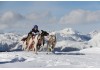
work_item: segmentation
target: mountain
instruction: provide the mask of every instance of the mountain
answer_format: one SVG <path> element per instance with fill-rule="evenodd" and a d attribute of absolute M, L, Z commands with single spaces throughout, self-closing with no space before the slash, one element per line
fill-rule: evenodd
<path fill-rule="evenodd" d="M 78 41 L 78 42 L 81 41 L 87 41 L 91 39 L 89 36 L 81 34 L 80 32 L 76 31 L 71 28 L 65 28 L 65 29 L 58 31 L 55 32 L 57 37 L 58 41 L 65 40 Z"/>
<path fill-rule="evenodd" d="M 91 32 L 87 35 L 90 36 L 92 38 L 100 32 L 96 30 L 95 30 Z"/>
<path fill-rule="evenodd" d="M 19 41 L 20 37 L 21 36 L 13 33 L 1 33 L 0 36 L 0 51 L 11 51 L 14 47 L 18 46 L 17 47 L 16 49 L 20 49 L 21 47 Z"/>
<path fill-rule="evenodd" d="M 56 50 L 58 51 L 62 51 L 65 52 L 73 50 L 71 51 L 75 50 L 78 50 L 88 48 L 91 46 L 87 43 L 91 38 L 87 35 L 85 35 L 79 32 L 74 30 L 71 28 L 66 28 L 64 29 L 59 31 L 55 31 L 55 33 L 57 37 L 57 41 L 56 48 L 60 48 Z M 53 31 L 53 33 L 54 33 L 54 32 Z"/>
<path fill-rule="evenodd" d="M 71 28 L 65 28 L 65 29 L 58 31 L 52 32 L 49 34 L 56 34 L 57 38 L 57 41 L 56 48 L 60 48 L 60 50 L 62 50 L 66 51 L 66 49 L 71 48 L 73 49 L 73 48 L 77 49 L 75 48 L 80 49 L 82 49 L 90 47 L 91 44 L 87 44 L 90 43 L 87 41 L 90 41 L 91 37 L 87 35 L 85 35 L 79 32 L 74 30 Z M 11 51 L 18 50 L 22 50 L 22 44 L 21 39 L 27 35 L 24 35 L 22 36 L 17 34 L 11 33 L 1 33 L 0 36 L 0 51 Z M 69 51 L 71 49 L 67 50 Z"/>

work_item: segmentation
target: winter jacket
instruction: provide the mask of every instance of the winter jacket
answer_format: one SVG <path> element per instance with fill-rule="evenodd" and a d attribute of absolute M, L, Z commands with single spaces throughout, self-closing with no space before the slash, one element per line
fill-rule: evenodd
<path fill-rule="evenodd" d="M 30 33 L 33 37 L 34 36 L 39 34 L 39 30 L 36 30 L 32 29 L 28 34 L 29 35 Z"/>

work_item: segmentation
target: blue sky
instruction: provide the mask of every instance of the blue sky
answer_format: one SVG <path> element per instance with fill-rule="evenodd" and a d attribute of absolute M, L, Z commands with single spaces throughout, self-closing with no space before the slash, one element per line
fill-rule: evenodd
<path fill-rule="evenodd" d="M 40 2 L 34 1 L 28 1 L 26 2 L 22 1 L 18 2 L 14 1 L 7 1 L 3 2 L 4 1 L 0 2 L 0 32 L 12 32 L 24 34 L 29 32 L 33 26 L 33 25 L 37 24 L 39 27 L 39 29 L 41 29 L 49 31 L 54 31 L 66 28 L 66 27 L 71 28 L 72 28 L 79 31 L 83 33 L 87 33 L 92 31 L 93 30 L 98 30 L 100 31 L 100 13 L 100 2 L 96 1 L 78 1 L 58 1 L 60 2 L 54 1 L 47 1 L 49 2 L 44 1 Z"/>

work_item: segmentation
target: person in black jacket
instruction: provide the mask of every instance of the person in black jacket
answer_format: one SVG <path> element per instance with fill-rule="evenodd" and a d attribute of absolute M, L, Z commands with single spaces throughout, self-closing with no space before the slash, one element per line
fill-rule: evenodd
<path fill-rule="evenodd" d="M 26 45 L 27 43 L 30 39 L 30 38 L 39 34 L 40 34 L 39 29 L 38 31 L 38 26 L 36 25 L 35 24 L 33 28 L 28 34 L 28 35 L 26 39 Z"/>
<path fill-rule="evenodd" d="M 28 34 L 28 35 L 32 34 L 30 35 L 35 36 L 39 34 L 38 26 L 36 24 L 33 28 Z"/>

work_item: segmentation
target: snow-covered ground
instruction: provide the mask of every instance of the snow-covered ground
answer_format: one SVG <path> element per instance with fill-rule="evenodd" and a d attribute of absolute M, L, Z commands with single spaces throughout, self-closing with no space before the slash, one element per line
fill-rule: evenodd
<path fill-rule="evenodd" d="M 47 54 L 44 52 L 39 52 L 38 55 L 34 54 L 32 53 L 34 52 L 24 52 L 26 51 L 18 52 L 1 52 L 0 55 L 0 67 L 3 68 L 10 68 L 8 67 L 13 68 L 41 68 L 39 67 L 46 68 L 44 67 L 49 68 L 47 67 L 51 68 L 54 67 L 52 68 L 57 68 L 55 67 L 60 68 L 58 67 L 63 68 L 61 67 L 70 68 L 78 68 L 83 67 L 81 68 L 86 67 L 86 68 L 90 67 L 88 68 L 95 67 L 100 67 L 100 49 L 96 48 L 92 49 L 88 49 L 79 51 L 62 53 L 58 53 L 52 54 L 54 53 Z M 94 51 L 94 50 L 98 50 L 99 51 Z M 90 52 L 87 52 L 88 51 Z"/>
<path fill-rule="evenodd" d="M 39 67 L 37 68 L 43 67 L 49 68 L 47 67 L 64 67 L 68 68 L 85 67 L 100 67 L 100 32 L 96 31 L 93 31 L 88 34 L 85 35 L 79 32 L 74 30 L 71 28 L 65 28 L 65 29 L 58 31 L 52 32 L 51 35 L 52 33 L 56 34 L 57 38 L 57 43 L 53 52 L 52 54 L 52 52 L 48 54 L 46 53 L 48 52 L 38 52 L 38 55 L 34 54 L 32 51 L 28 52 L 26 51 L 22 51 L 22 45 L 21 38 L 27 35 L 23 35 L 23 36 L 12 33 L 1 33 L 0 36 L 0 67 L 6 68 L 7 67 L 13 67 L 34 68 Z"/>

